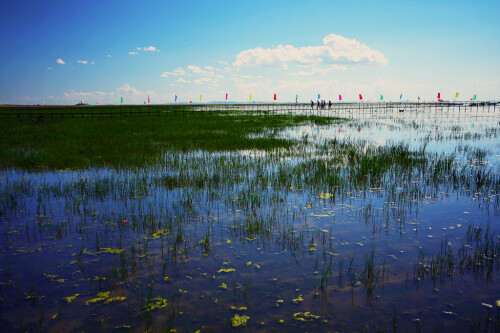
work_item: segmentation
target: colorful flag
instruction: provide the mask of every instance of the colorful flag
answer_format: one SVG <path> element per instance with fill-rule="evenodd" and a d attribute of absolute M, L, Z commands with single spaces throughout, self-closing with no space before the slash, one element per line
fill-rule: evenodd
<path fill-rule="evenodd" d="M 339 93 L 339 101 L 343 100 L 342 99 L 342 97 Z"/>
<path fill-rule="evenodd" d="M 200 93 L 200 102 L 202 99 L 202 95 Z"/>
<path fill-rule="evenodd" d="M 383 101 L 383 95 L 381 95 L 380 98 L 381 101 Z"/>
<path fill-rule="evenodd" d="M 400 99 L 402 99 L 402 94 L 400 94 Z"/>
<path fill-rule="evenodd" d="M 175 95 L 175 103 L 177 100 L 177 95 Z"/>
<path fill-rule="evenodd" d="M 418 95 L 418 100 L 420 100 L 420 97 Z"/>
<path fill-rule="evenodd" d="M 456 93 L 456 98 L 460 97 L 459 96 L 459 93 L 457 91 Z"/>
<path fill-rule="evenodd" d="M 477 96 L 475 93 L 473 96 L 473 100 L 475 101 L 477 97 Z"/>
<path fill-rule="evenodd" d="M 439 91 L 437 96 L 438 100 L 440 100 L 441 96 L 440 98 L 440 94 Z"/>
<path fill-rule="evenodd" d="M 318 101 L 320 98 L 320 94 L 318 94 Z"/>
<path fill-rule="evenodd" d="M 361 94 L 359 94 L 359 99 L 362 100 L 363 98 Z"/>
<path fill-rule="evenodd" d="M 296 93 L 296 102 L 298 99 L 298 95 Z"/>
<path fill-rule="evenodd" d="M 226 93 L 226 102 L 228 98 L 228 93 Z"/>
<path fill-rule="evenodd" d="M 250 95 L 250 101 L 252 98 L 251 93 Z"/>
<path fill-rule="evenodd" d="M 121 102 L 119 103 L 123 103 L 123 97 L 121 97 Z"/>
<path fill-rule="evenodd" d="M 148 105 L 150 102 L 150 97 L 148 95 Z"/>
<path fill-rule="evenodd" d="M 274 98 L 275 102 L 277 98 L 276 96 L 276 93 L 274 93 Z"/>

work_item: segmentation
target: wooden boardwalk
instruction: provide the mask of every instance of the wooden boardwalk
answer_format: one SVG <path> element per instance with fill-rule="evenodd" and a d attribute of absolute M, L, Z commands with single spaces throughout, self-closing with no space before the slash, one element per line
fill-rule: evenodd
<path fill-rule="evenodd" d="M 371 117 L 375 115 L 402 114 L 400 115 L 418 114 L 455 113 L 459 115 L 463 113 L 472 114 L 479 116 L 500 116 L 500 102 L 492 101 L 484 102 L 469 101 L 465 102 L 426 102 L 422 103 L 412 102 L 365 102 L 359 103 L 339 102 L 319 108 L 315 102 L 311 107 L 311 103 L 254 103 L 178 104 L 122 105 L 87 105 L 71 106 L 49 105 L 38 106 L 16 105 L 0 105 L 0 118 L 17 118 L 21 121 L 38 121 L 44 118 L 75 118 L 98 117 L 121 117 L 134 116 L 138 117 L 153 116 L 168 116 L 173 113 L 190 115 L 200 112 L 234 114 L 276 114 L 309 115 L 341 117 L 358 119 Z"/>

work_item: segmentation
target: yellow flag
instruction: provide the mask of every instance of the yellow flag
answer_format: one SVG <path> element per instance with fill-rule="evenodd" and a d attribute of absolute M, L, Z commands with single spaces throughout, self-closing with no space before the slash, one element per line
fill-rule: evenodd
<path fill-rule="evenodd" d="M 252 98 L 251 97 L 251 93 L 250 96 L 250 101 Z"/>
<path fill-rule="evenodd" d="M 202 99 L 202 95 L 200 95 L 200 102 Z"/>
<path fill-rule="evenodd" d="M 457 91 L 456 96 L 457 99 L 459 97 L 459 93 Z"/>

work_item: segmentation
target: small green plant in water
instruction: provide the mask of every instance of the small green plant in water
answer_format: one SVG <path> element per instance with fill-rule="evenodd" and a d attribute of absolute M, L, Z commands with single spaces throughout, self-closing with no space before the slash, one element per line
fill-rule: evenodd
<path fill-rule="evenodd" d="M 251 318 L 248 316 L 239 316 L 237 313 L 232 319 L 232 326 L 235 327 L 242 326 L 246 325 L 247 321 Z"/>

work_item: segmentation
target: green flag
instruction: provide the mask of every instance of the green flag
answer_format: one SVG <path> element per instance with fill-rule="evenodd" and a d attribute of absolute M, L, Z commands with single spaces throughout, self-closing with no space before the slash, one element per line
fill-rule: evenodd
<path fill-rule="evenodd" d="M 383 101 L 383 95 L 381 95 L 380 98 L 381 101 Z"/>
<path fill-rule="evenodd" d="M 473 96 L 473 100 L 475 101 L 477 97 L 477 96 L 475 93 Z"/>
<path fill-rule="evenodd" d="M 123 103 L 123 97 L 121 97 L 121 102 L 119 103 Z"/>

